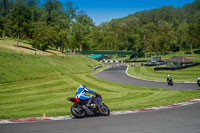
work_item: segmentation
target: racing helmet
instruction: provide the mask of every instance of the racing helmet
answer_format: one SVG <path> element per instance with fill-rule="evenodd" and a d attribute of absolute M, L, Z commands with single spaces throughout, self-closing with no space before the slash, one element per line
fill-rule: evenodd
<path fill-rule="evenodd" d="M 81 85 L 80 88 L 86 88 L 86 86 L 85 85 Z"/>

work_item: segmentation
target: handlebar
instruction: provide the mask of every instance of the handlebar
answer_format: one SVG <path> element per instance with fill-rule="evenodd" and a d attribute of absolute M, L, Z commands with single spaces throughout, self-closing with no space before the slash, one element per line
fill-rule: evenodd
<path fill-rule="evenodd" d="M 102 98 L 101 95 L 96 93 L 95 96 L 98 98 Z"/>

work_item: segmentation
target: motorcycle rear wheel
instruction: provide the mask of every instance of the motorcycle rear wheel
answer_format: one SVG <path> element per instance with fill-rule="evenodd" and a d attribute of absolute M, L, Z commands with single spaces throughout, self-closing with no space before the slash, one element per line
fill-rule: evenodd
<path fill-rule="evenodd" d="M 74 117 L 77 118 L 81 118 L 85 117 L 86 113 L 84 109 L 83 109 L 81 105 L 77 104 L 74 104 L 71 108 L 71 112 Z"/>

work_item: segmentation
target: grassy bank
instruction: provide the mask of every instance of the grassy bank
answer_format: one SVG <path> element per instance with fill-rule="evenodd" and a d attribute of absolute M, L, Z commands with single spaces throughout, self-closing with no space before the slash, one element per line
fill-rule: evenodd
<path fill-rule="evenodd" d="M 0 68 L 0 83 L 10 82 L 17 81 L 32 79 L 43 78 L 47 77 L 64 75 L 69 74 L 85 73 L 93 71 L 93 66 L 95 66 L 99 64 L 99 63 L 93 60 L 91 60 L 84 56 L 79 55 L 59 56 L 48 56 L 34 55 L 22 54 L 16 53 L 6 49 L 0 48 L 0 63 L 1 61 Z"/>
<path fill-rule="evenodd" d="M 136 64 L 136 67 L 129 67 L 128 73 L 136 77 L 150 80 L 161 81 L 166 81 L 167 75 L 171 75 L 174 81 L 177 82 L 196 82 L 197 78 L 200 77 L 200 66 L 197 66 L 180 70 L 168 71 L 170 70 L 166 71 L 167 70 L 154 71 L 154 67 L 144 67 L 146 66 L 141 67 L 141 66 Z"/>
<path fill-rule="evenodd" d="M 16 46 L 17 42 L 17 40 L 16 39 L 8 38 L 7 39 L 3 39 L 1 40 L 0 38 L 0 48 L 4 48 L 14 51 L 18 53 L 22 53 L 34 55 L 36 54 L 39 55 L 50 55 L 55 54 L 61 56 L 65 56 L 65 54 L 55 49 L 49 49 L 45 51 L 41 51 L 32 47 L 30 44 L 24 43 L 28 41 L 20 42 L 19 41 L 19 45 L 18 47 Z"/>
<path fill-rule="evenodd" d="M 51 116 L 70 115 L 70 107 L 73 104 L 67 101 L 67 97 L 74 96 L 77 88 L 81 84 L 85 84 L 89 88 L 101 94 L 104 99 L 104 103 L 108 105 L 111 111 L 120 110 L 129 110 L 148 107 L 164 105 L 180 102 L 195 98 L 200 97 L 200 91 L 183 91 L 160 89 L 119 84 L 101 80 L 94 77 L 91 74 L 95 72 L 91 67 L 98 65 L 99 63 L 84 56 L 79 55 L 62 57 L 58 56 L 52 56 L 30 55 L 16 53 L 3 48 L 3 50 L 1 47 L 0 52 L 0 109 L 0 119 L 42 116 L 43 112 L 45 112 L 47 116 Z"/>
<path fill-rule="evenodd" d="M 92 89 L 97 92 L 101 94 L 104 99 L 103 102 L 107 104 L 112 111 L 119 110 L 130 110 L 135 109 L 155 106 L 166 105 L 183 101 L 199 97 L 200 95 L 200 91 L 183 91 L 169 90 L 159 89 L 144 87 L 140 87 L 125 85 L 118 84 L 100 80 L 95 78 L 89 74 L 74 74 L 70 75 L 67 75 L 42 79 L 31 80 L 27 81 L 15 82 L 7 84 L 0 84 L 0 119 L 14 118 L 40 116 L 45 112 L 47 116 L 57 116 L 70 115 L 70 107 L 73 104 L 67 101 L 67 97 L 74 96 L 77 88 L 80 84 L 84 84 L 88 86 L 88 88 Z"/>

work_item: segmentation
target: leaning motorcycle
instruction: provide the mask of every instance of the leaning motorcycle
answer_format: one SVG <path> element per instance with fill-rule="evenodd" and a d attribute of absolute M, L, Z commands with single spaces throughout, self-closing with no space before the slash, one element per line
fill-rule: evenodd
<path fill-rule="evenodd" d="M 200 88 L 200 79 L 197 80 L 197 84 Z"/>
<path fill-rule="evenodd" d="M 166 82 L 168 82 L 168 86 L 173 86 L 173 82 L 172 79 L 170 79 Z"/>
<path fill-rule="evenodd" d="M 108 116 L 110 115 L 110 111 L 108 107 L 103 103 L 102 102 L 103 99 L 102 99 L 101 95 L 96 94 L 91 105 L 89 106 L 86 105 L 88 101 L 84 100 L 80 100 L 76 97 L 70 97 L 66 100 L 73 102 L 74 103 L 71 108 L 71 112 L 74 117 L 77 118 L 82 118 L 88 116 Z"/>

